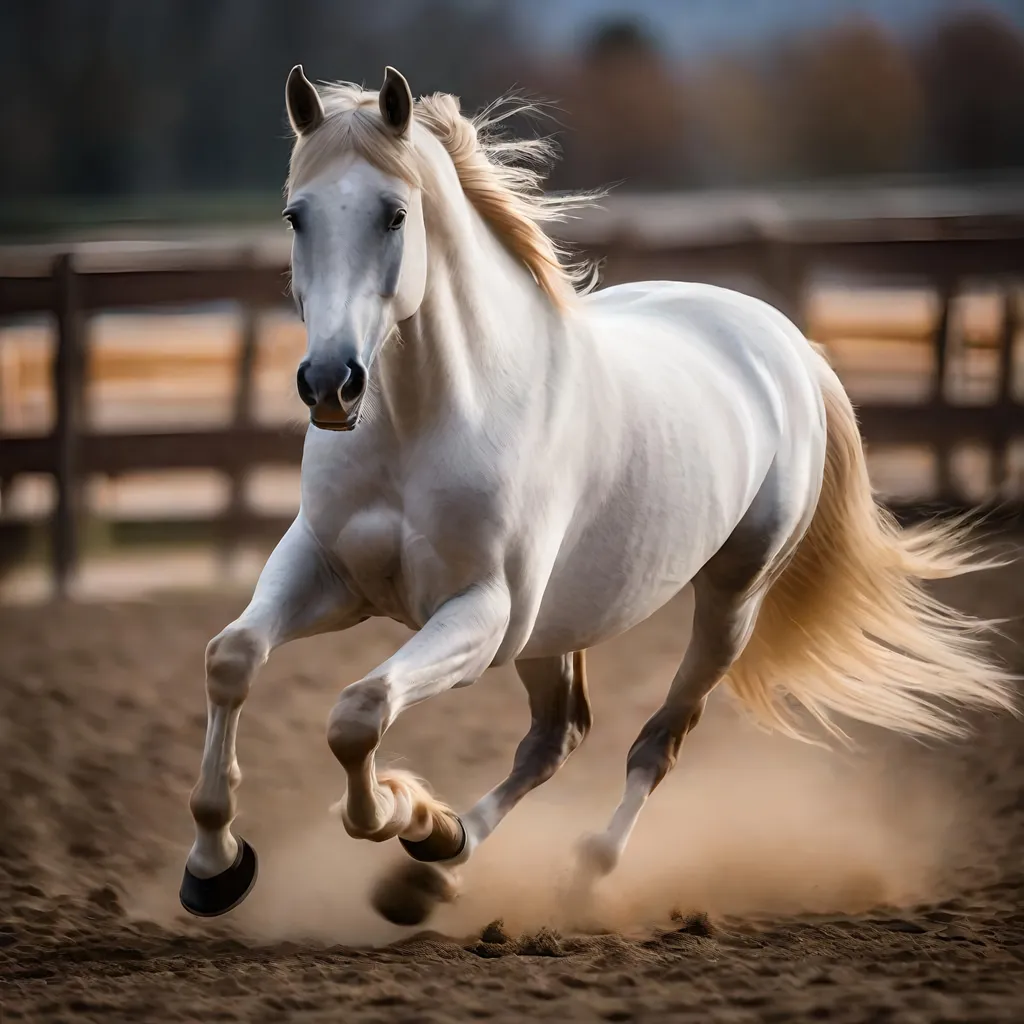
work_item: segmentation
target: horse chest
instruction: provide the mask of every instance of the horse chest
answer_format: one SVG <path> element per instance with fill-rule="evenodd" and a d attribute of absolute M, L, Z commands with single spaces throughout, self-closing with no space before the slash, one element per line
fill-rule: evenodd
<path fill-rule="evenodd" d="M 418 625 L 415 613 L 416 595 L 409 593 L 410 566 L 405 556 L 408 539 L 408 529 L 401 511 L 383 506 L 376 506 L 360 510 L 347 517 L 339 530 L 332 531 L 330 547 L 349 585 L 363 598 L 376 614 L 394 619 L 414 628 Z"/>
<path fill-rule="evenodd" d="M 413 513 L 401 507 L 379 504 L 360 509 L 347 517 L 330 546 L 349 583 L 378 614 L 396 620 L 412 628 L 420 628 L 443 601 L 476 581 L 480 574 L 479 531 L 461 517 L 454 522 L 445 515 L 446 504 L 420 501 Z"/>

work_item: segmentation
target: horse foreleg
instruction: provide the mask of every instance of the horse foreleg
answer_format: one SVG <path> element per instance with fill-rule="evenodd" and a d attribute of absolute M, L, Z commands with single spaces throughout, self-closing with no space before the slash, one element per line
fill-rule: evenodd
<path fill-rule="evenodd" d="M 379 841 L 398 836 L 417 847 L 412 853 L 424 859 L 447 859 L 455 854 L 451 844 L 463 845 L 464 835 L 461 825 L 453 826 L 451 812 L 436 810 L 440 805 L 427 797 L 425 788 L 406 773 L 391 771 L 377 778 L 374 755 L 384 733 L 403 710 L 451 688 L 475 681 L 492 662 L 507 628 L 510 601 L 506 589 L 495 585 L 474 586 L 446 602 L 394 656 L 343 692 L 328 718 L 328 744 L 349 777 L 347 793 L 341 811 L 346 828 L 353 836 Z"/>
<path fill-rule="evenodd" d="M 467 859 L 472 850 L 491 834 L 504 818 L 530 791 L 550 779 L 587 735 L 592 725 L 592 715 L 587 688 L 584 650 L 563 656 L 516 661 L 516 669 L 528 693 L 532 720 L 530 730 L 517 749 L 512 770 L 507 778 L 479 801 L 463 818 L 467 841 L 461 859 Z"/>
<path fill-rule="evenodd" d="M 474 586 L 446 602 L 394 656 L 361 680 L 345 688 L 328 719 L 327 743 L 347 774 L 347 793 L 338 806 L 345 828 L 352 836 L 380 842 L 398 835 L 410 856 L 424 862 L 450 861 L 463 851 L 467 833 L 455 812 L 432 797 L 422 782 L 406 772 L 390 771 L 377 775 L 375 753 L 386 730 L 404 709 L 454 687 L 474 682 L 493 661 L 507 629 L 510 605 L 507 589 L 491 583 Z M 429 890 L 439 899 L 448 890 L 441 874 L 426 867 L 420 883 L 421 895 Z M 378 901 L 378 907 L 388 918 L 408 924 L 423 916 L 395 907 L 387 910 Z"/>
<path fill-rule="evenodd" d="M 180 897 L 185 910 L 202 917 L 225 913 L 244 899 L 255 880 L 256 862 L 252 848 L 232 835 L 230 826 L 236 812 L 235 792 L 242 778 L 236 756 L 236 732 L 241 709 L 257 672 L 274 648 L 295 638 L 352 626 L 360 617 L 359 603 L 325 560 L 322 551 L 302 520 L 295 520 L 265 564 L 251 600 L 243 614 L 209 642 L 206 653 L 207 731 L 199 778 L 189 800 L 197 837 L 187 859 Z"/>
<path fill-rule="evenodd" d="M 695 579 L 695 608 L 692 638 L 683 661 L 675 676 L 664 704 L 646 723 L 628 753 L 625 789 L 620 803 L 605 831 L 585 838 L 580 847 L 581 881 L 585 888 L 597 879 L 611 872 L 618 863 L 646 800 L 675 764 L 684 738 L 699 722 L 709 694 L 741 653 L 752 632 L 760 602 L 758 598 L 730 588 L 722 589 L 705 577 Z"/>

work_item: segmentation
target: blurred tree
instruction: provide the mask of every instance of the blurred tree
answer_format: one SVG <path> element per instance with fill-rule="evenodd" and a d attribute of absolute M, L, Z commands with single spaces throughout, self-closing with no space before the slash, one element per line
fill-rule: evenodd
<path fill-rule="evenodd" d="M 645 24 L 629 17 L 600 23 L 577 56 L 535 46 L 519 7 L 502 0 L 20 0 L 0 0 L 0 133 L 0 200 L 5 212 L 21 208 L 23 198 L 122 196 L 153 197 L 182 192 L 254 192 L 267 197 L 267 215 L 275 211 L 289 151 L 282 90 L 288 68 L 300 61 L 314 80 L 345 78 L 377 86 L 385 63 L 401 67 L 416 93 L 452 90 L 470 113 L 517 83 L 550 98 L 562 112 L 564 159 L 551 178 L 554 187 L 575 188 L 622 182 L 631 188 L 675 188 L 691 184 L 751 183 L 776 178 L 925 169 L 979 170 L 1024 165 L 1024 35 L 1008 21 L 981 7 L 949 16 L 925 39 L 912 60 L 876 23 L 859 18 L 769 53 L 763 40 L 747 53 L 724 54 L 684 69 L 668 59 Z"/>
<path fill-rule="evenodd" d="M 687 114 L 682 84 L 644 27 L 632 20 L 614 20 L 601 25 L 589 40 L 579 63 L 564 80 L 564 103 L 570 128 L 563 138 L 565 159 L 552 178 L 560 184 L 590 187 L 621 181 L 632 187 L 679 187 L 692 176 L 685 152 Z"/>
<path fill-rule="evenodd" d="M 1024 166 L 1024 35 L 995 11 L 979 9 L 960 12 L 943 21 L 921 49 L 921 66 L 928 93 L 932 152 L 939 165 L 954 170 L 981 170 Z"/>
<path fill-rule="evenodd" d="M 773 102 L 765 70 L 751 57 L 737 54 L 723 56 L 704 65 L 693 76 L 692 93 L 695 119 L 694 133 L 698 139 L 695 158 L 703 180 L 716 184 L 746 183 L 778 177 L 785 159 L 786 141 L 778 123 L 778 111 Z"/>
<path fill-rule="evenodd" d="M 33 181 L 41 189 L 51 189 L 55 186 L 56 157 L 55 116 L 50 102 L 55 91 L 53 81 L 41 74 L 26 72 L 26 66 L 36 62 L 40 55 L 31 41 L 41 38 L 46 26 L 59 12 L 60 0 L 39 0 L 36 4 L 18 3 L 0 8 L 0 86 L 4 99 L 0 106 L 0 136 L 6 141 L 0 152 L 0 188 L 8 192 L 21 192 Z"/>
<path fill-rule="evenodd" d="M 363 0 L 86 0 L 6 0 L 0 6 L 0 85 L 6 97 L 0 108 L 0 129 L 13 144 L 0 151 L 0 189 L 25 196 L 155 194 L 185 190 L 257 189 L 273 195 L 283 183 L 288 147 L 282 92 L 288 69 L 300 61 L 317 80 L 349 79 L 376 87 L 387 63 L 401 67 L 418 93 L 440 89 L 461 93 L 470 111 L 506 88 L 516 66 L 517 38 L 507 6 L 498 0 L 394 0 L 376 6 Z"/>
<path fill-rule="evenodd" d="M 922 93 L 914 68 L 905 51 L 875 22 L 860 17 L 844 22 L 820 37 L 802 39 L 779 59 L 778 124 L 789 137 L 791 172 L 800 175 L 842 175 L 910 170 L 921 148 Z"/>
<path fill-rule="evenodd" d="M 123 133 L 130 127 L 134 97 L 127 85 L 127 66 L 111 58 L 119 43 L 116 3 L 89 4 L 86 0 L 27 0 L 1 8 L 0 37 L 7 37 L 9 50 L 0 70 L 0 85 L 11 102 L 2 104 L 4 137 L 13 141 L 0 166 L 0 184 L 31 193 L 48 189 L 63 190 L 72 176 L 93 193 L 112 193 L 123 186 L 127 169 L 125 155 L 129 145 Z"/>

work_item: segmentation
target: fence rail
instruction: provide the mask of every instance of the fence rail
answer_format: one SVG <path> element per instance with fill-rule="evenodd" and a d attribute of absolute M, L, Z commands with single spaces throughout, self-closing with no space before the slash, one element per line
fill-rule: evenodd
<path fill-rule="evenodd" d="M 55 478 L 57 498 L 51 524 L 54 580 L 59 591 L 66 587 L 78 560 L 80 487 L 86 476 L 158 469 L 215 469 L 232 480 L 231 497 L 223 522 L 224 537 L 259 528 L 257 516 L 244 506 L 242 485 L 246 472 L 256 465 L 298 463 L 302 438 L 288 429 L 255 425 L 252 412 L 258 312 L 287 303 L 287 250 L 281 240 L 256 239 L 241 244 L 163 245 L 108 244 L 0 249 L 0 321 L 48 312 L 56 320 L 57 341 L 51 381 L 55 412 L 54 429 L 42 435 L 0 437 L 0 486 L 21 473 L 45 473 Z M 949 464 L 953 446 L 970 439 L 990 448 L 994 467 L 990 489 L 996 494 L 1006 478 L 1009 446 L 1024 435 L 1024 408 L 1013 390 L 1014 346 L 1021 320 L 1016 288 L 1024 274 L 1024 191 L 1006 209 L 958 212 L 915 217 L 855 216 L 769 218 L 771 223 L 709 224 L 707 217 L 688 231 L 683 203 L 675 225 L 656 215 L 665 198 L 629 199 L 619 217 L 580 221 L 566 237 L 603 262 L 605 282 L 662 277 L 712 281 L 741 276 L 801 323 L 805 320 L 808 283 L 823 272 L 847 273 L 877 281 L 914 281 L 934 287 L 941 300 L 932 343 L 934 372 L 929 399 L 919 404 L 867 403 L 859 411 L 867 442 L 932 446 L 939 458 L 938 499 L 948 507 L 969 504 L 955 488 Z M 242 341 L 236 366 L 231 423 L 219 429 L 95 432 L 84 423 L 83 401 L 87 362 L 85 320 L 98 311 L 198 305 L 223 301 L 237 302 L 244 309 Z M 960 288 L 976 281 L 1000 288 L 1004 296 L 1003 324 L 999 335 L 995 400 L 989 405 L 956 405 L 948 399 L 952 304 Z"/>

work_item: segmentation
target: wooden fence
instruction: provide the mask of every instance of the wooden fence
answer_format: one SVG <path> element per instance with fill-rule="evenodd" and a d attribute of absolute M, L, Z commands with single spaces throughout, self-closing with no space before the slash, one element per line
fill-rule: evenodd
<path fill-rule="evenodd" d="M 0 322 L 48 312 L 55 319 L 57 340 L 52 369 L 55 421 L 51 432 L 0 437 L 0 487 L 23 472 L 51 474 L 56 482 L 56 502 L 51 523 L 53 573 L 58 591 L 64 591 L 78 560 L 81 484 L 91 474 L 115 475 L 140 470 L 215 469 L 232 480 L 231 497 L 221 523 L 225 539 L 256 530 L 279 532 L 283 524 L 246 509 L 242 485 L 246 472 L 255 465 L 296 464 L 301 456 L 302 436 L 283 428 L 256 425 L 252 407 L 258 312 L 286 303 L 287 249 L 280 238 L 197 245 L 115 243 L 0 250 Z M 1024 273 L 1024 197 L 1013 196 L 1008 209 L 957 210 L 908 216 L 837 215 L 796 217 L 703 221 L 681 199 L 672 205 L 675 227 L 664 214 L 666 197 L 629 198 L 566 232 L 568 239 L 603 262 L 605 283 L 633 279 L 744 280 L 802 323 L 809 280 L 832 272 L 875 282 L 914 282 L 934 287 L 941 301 L 933 338 L 934 368 L 930 398 L 922 403 L 874 402 L 860 406 L 861 425 L 868 441 L 933 446 L 939 457 L 938 497 L 945 506 L 964 506 L 949 467 L 952 448 L 967 440 L 985 445 L 992 453 L 991 493 L 998 493 L 1007 474 L 1007 453 L 1013 440 L 1024 437 L 1024 409 L 1013 388 L 1014 342 L 1021 322 L 1016 289 Z M 97 311 L 195 306 L 222 300 L 240 304 L 244 311 L 243 337 L 235 375 L 233 415 L 226 427 L 182 430 L 97 432 L 83 422 L 83 399 L 87 359 L 84 324 Z M 1004 298 L 994 401 L 984 405 L 956 404 L 947 393 L 953 301 L 963 286 L 980 282 L 1000 288 Z"/>

